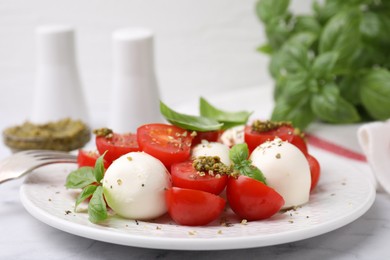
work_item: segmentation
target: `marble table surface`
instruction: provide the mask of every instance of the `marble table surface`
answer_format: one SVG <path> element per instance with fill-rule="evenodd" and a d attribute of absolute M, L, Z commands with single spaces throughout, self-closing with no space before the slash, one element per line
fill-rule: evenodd
<path fill-rule="evenodd" d="M 338 229 L 322 235 L 300 241 L 272 246 L 257 248 L 234 250 L 208 251 L 182 251 L 138 248 L 101 242 L 73 235 L 56 229 L 43 223 L 32 216 L 26 211 L 21 203 L 19 195 L 19 189 L 24 179 L 20 179 L 0 184 L 0 259 L 108 259 L 226 259 L 285 259 L 380 259 L 390 259 L 390 194 L 378 193 L 372 206 L 365 214 L 353 222 Z M 11 118 L 16 119 L 12 114 L 1 114 L 0 121 L 1 130 L 13 122 Z M 0 142 L 0 160 L 10 155 L 10 151 Z"/>

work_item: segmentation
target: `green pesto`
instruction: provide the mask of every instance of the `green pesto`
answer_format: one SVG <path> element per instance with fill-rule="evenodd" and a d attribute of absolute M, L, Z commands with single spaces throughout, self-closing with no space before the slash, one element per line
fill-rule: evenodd
<path fill-rule="evenodd" d="M 69 151 L 81 148 L 90 140 L 91 133 L 89 127 L 81 121 L 77 120 L 73 120 L 69 118 L 66 118 L 61 120 L 44 124 L 35 124 L 27 121 L 20 125 L 14 126 L 7 128 L 3 131 L 3 140 L 6 146 L 14 150 L 19 150 L 42 149 L 52 150 Z"/>

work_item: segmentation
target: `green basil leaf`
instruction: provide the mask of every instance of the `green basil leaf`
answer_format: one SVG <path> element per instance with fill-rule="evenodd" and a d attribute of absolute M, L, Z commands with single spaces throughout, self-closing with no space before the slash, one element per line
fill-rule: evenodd
<path fill-rule="evenodd" d="M 272 55 L 270 64 L 269 68 L 271 73 L 274 78 L 279 78 L 277 77 L 285 76 L 288 74 L 300 73 L 308 71 L 311 63 L 309 58 L 308 51 L 308 47 L 303 44 L 299 44 L 292 41 L 291 43 L 287 44 L 287 43 L 283 45 L 282 49 L 273 55 Z"/>
<path fill-rule="evenodd" d="M 98 183 L 103 179 L 105 170 L 104 165 L 104 157 L 106 153 L 106 152 L 98 158 L 95 163 L 95 166 L 93 171 L 95 178 Z"/>
<path fill-rule="evenodd" d="M 269 44 L 265 44 L 260 46 L 257 48 L 257 52 L 258 51 L 265 54 L 269 54 L 269 55 L 273 53 L 273 49 L 271 45 Z"/>
<path fill-rule="evenodd" d="M 334 68 L 338 58 L 338 52 L 333 51 L 329 51 L 321 54 L 315 58 L 312 69 L 312 73 L 313 73 L 315 77 L 323 77 L 331 75 L 332 71 Z"/>
<path fill-rule="evenodd" d="M 375 40 L 379 38 L 383 30 L 382 27 L 382 22 L 380 16 L 377 14 L 371 11 L 363 13 L 362 18 L 360 25 L 360 31 L 364 40 L 369 41 Z"/>
<path fill-rule="evenodd" d="M 107 212 L 107 208 L 103 195 L 103 188 L 102 186 L 98 186 L 92 196 L 92 197 L 89 202 L 88 207 L 89 220 L 94 223 L 96 223 L 102 221 L 106 219 L 108 215 Z"/>
<path fill-rule="evenodd" d="M 247 176 L 251 178 L 259 181 L 265 184 L 267 184 L 266 181 L 266 179 L 264 175 L 261 171 L 260 169 L 253 165 L 247 165 L 245 164 L 237 168 L 239 169 L 240 174 Z"/>
<path fill-rule="evenodd" d="M 329 83 L 323 87 L 322 91 L 314 95 L 311 100 L 311 107 L 316 116 L 321 119 L 327 122 L 334 123 L 353 123 L 359 121 L 360 117 L 355 107 L 344 99 L 341 96 L 337 87 L 334 83 Z"/>
<path fill-rule="evenodd" d="M 361 12 L 357 9 L 348 9 L 348 11 L 338 13 L 338 14 L 331 18 L 324 28 L 320 38 L 319 45 L 319 49 L 320 53 L 325 53 L 331 51 L 338 52 L 339 55 L 337 63 L 337 67 L 341 70 L 344 70 L 354 64 L 353 63 L 356 53 L 359 49 L 361 44 L 361 36 L 359 27 L 360 25 Z"/>
<path fill-rule="evenodd" d="M 310 123 L 314 121 L 315 117 L 311 109 L 310 104 L 310 98 L 311 97 L 307 96 L 299 101 L 294 103 L 290 102 L 284 98 L 278 100 L 275 105 L 271 116 L 271 120 L 276 121 L 290 121 L 297 128 L 304 130 Z"/>
<path fill-rule="evenodd" d="M 278 1 L 270 0 L 261 0 L 257 2 L 256 7 L 256 11 L 257 15 L 262 21 L 266 23 L 270 21 L 272 18 L 284 15 L 287 11 L 288 6 L 290 1 L 288 0 L 276 0 Z"/>
<path fill-rule="evenodd" d="M 360 96 L 362 103 L 366 109 L 369 114 L 374 118 L 378 120 L 384 120 L 390 118 L 390 72 L 385 69 L 372 69 L 362 80 L 360 90 Z"/>
<path fill-rule="evenodd" d="M 231 161 L 235 164 L 240 165 L 242 161 L 244 161 L 248 159 L 249 155 L 249 151 L 248 147 L 246 143 L 241 143 L 243 144 L 237 144 L 232 147 L 229 152 L 229 157 Z"/>
<path fill-rule="evenodd" d="M 265 25 L 265 33 L 267 37 L 268 41 L 268 45 L 271 47 L 273 51 L 275 51 L 279 50 L 284 43 L 288 40 L 291 34 L 291 28 L 289 20 L 291 19 L 289 15 L 285 15 L 285 17 L 272 17 Z"/>
<path fill-rule="evenodd" d="M 280 90 L 279 98 L 283 98 L 287 100 L 291 103 L 297 103 L 308 95 L 310 94 L 309 89 L 309 83 L 308 85 L 309 78 L 307 73 L 297 73 L 289 75 L 285 78 L 285 82 L 283 87 L 284 88 Z"/>
<path fill-rule="evenodd" d="M 242 143 L 244 144 L 237 144 L 232 147 L 229 152 L 229 157 L 231 161 L 232 161 L 234 165 L 234 169 L 238 170 L 241 174 L 257 180 L 262 182 L 266 185 L 266 181 L 265 177 L 261 171 L 256 167 L 252 165 L 250 160 L 248 160 L 249 155 L 249 151 L 248 147 L 246 143 Z"/>
<path fill-rule="evenodd" d="M 83 188 L 95 182 L 97 182 L 93 173 L 93 168 L 91 167 L 83 167 L 71 172 L 67 177 L 65 187 L 70 189 L 74 189 Z"/>
<path fill-rule="evenodd" d="M 207 100 L 202 97 L 200 99 L 200 115 L 204 117 L 211 118 L 216 120 L 219 122 L 224 124 L 222 128 L 225 129 L 240 125 L 246 124 L 252 112 L 244 111 L 230 112 L 221 110 L 211 105 Z"/>
<path fill-rule="evenodd" d="M 350 75 L 346 75 L 339 80 L 338 84 L 340 91 L 341 96 L 350 103 L 354 105 L 357 105 L 361 103 L 360 94 L 360 88 L 361 76 L 358 74 L 354 74 Z"/>
<path fill-rule="evenodd" d="M 171 109 L 162 102 L 160 100 L 160 111 L 163 116 L 171 123 L 182 128 L 187 130 L 198 131 L 209 131 L 220 130 L 223 124 L 213 119 L 200 116 L 195 116 L 178 113 Z"/>
<path fill-rule="evenodd" d="M 309 32 L 313 34 L 314 35 L 319 36 L 321 32 L 322 29 L 320 24 L 316 18 L 312 16 L 304 15 L 300 15 L 302 16 L 298 16 L 294 19 L 296 19 L 293 31 L 295 32 L 293 33 L 305 32 Z"/>
<path fill-rule="evenodd" d="M 96 185 L 89 185 L 85 187 L 79 195 L 76 200 L 75 206 L 75 210 L 77 208 L 79 204 L 83 202 L 85 200 L 92 196 L 95 191 L 97 187 Z"/>

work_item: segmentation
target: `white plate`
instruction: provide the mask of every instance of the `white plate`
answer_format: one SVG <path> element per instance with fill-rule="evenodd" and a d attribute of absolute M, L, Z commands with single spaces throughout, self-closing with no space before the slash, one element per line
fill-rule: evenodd
<path fill-rule="evenodd" d="M 189 227 L 176 225 L 166 216 L 153 222 L 135 221 L 112 217 L 103 224 L 97 225 L 90 223 L 86 212 L 74 213 L 73 208 L 77 193 L 64 188 L 65 179 L 67 175 L 73 168 L 69 165 L 59 165 L 42 168 L 29 175 L 21 188 L 21 200 L 26 209 L 34 216 L 45 223 L 61 230 L 77 235 L 97 240 L 124 245 L 158 249 L 205 250 L 233 249 L 259 247 L 279 244 L 296 241 L 326 233 L 341 227 L 355 220 L 365 213 L 373 204 L 375 197 L 375 190 L 369 178 L 370 174 L 367 164 L 350 160 L 310 147 L 310 152 L 321 162 L 322 174 L 317 190 L 310 196 L 310 202 L 297 210 L 279 213 L 270 219 L 263 221 L 250 222 L 244 225 L 229 211 L 224 214 L 228 225 L 224 227 L 217 221 L 208 226 L 202 227 Z M 216 106 L 234 111 L 238 108 L 255 111 L 253 118 L 268 118 L 272 108 L 272 88 L 256 88 L 244 89 L 206 98 Z M 196 113 L 198 100 L 187 101 L 183 106 L 176 107 L 180 112 L 192 114 Z"/>
<path fill-rule="evenodd" d="M 280 213 L 268 220 L 251 222 L 243 224 L 230 212 L 225 213 L 227 226 L 223 226 L 217 221 L 208 226 L 202 227 L 189 227 L 176 225 L 166 216 L 153 222 L 136 221 L 112 217 L 101 225 L 89 223 L 86 211 L 75 213 L 73 209 L 77 192 L 65 189 L 64 185 L 66 176 L 74 166 L 70 165 L 53 165 L 42 168 L 29 175 L 22 186 L 20 191 L 22 204 L 33 216 L 45 223 L 58 229 L 83 237 L 117 244 L 148 248 L 190 250 L 211 250 L 259 247 L 296 241 L 325 233 L 341 227 L 357 219 L 369 209 L 375 198 L 375 191 L 367 177 L 368 173 L 360 168 L 360 163 L 342 158 L 335 155 L 311 148 L 312 153 L 318 158 L 322 166 L 322 176 L 316 191 L 311 195 L 310 202 L 297 210 Z"/>

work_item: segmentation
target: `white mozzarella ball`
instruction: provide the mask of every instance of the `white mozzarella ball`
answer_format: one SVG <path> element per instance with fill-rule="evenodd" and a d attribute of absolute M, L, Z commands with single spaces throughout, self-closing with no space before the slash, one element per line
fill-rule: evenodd
<path fill-rule="evenodd" d="M 165 190 L 171 187 L 171 182 L 170 175 L 164 165 L 157 159 L 152 156 L 142 152 L 132 152 L 122 156 L 116 160 L 108 167 L 103 180 L 104 193 L 108 206 L 114 210 L 117 214 L 125 218 L 134 219 L 150 219 L 158 217 L 167 212 L 165 197 Z"/>
<path fill-rule="evenodd" d="M 284 198 L 285 202 L 283 209 L 290 208 L 296 206 L 302 205 L 308 202 L 309 198 L 311 182 L 310 168 L 307 160 L 304 154 L 295 146 L 278 138 L 273 141 L 266 142 L 256 148 L 252 153 L 250 157 L 252 164 L 259 168 L 263 173 L 266 179 L 268 185 L 274 189 Z"/>
<path fill-rule="evenodd" d="M 192 157 L 195 158 L 201 156 L 217 156 L 219 157 L 221 162 L 230 167 L 231 163 L 231 162 L 229 158 L 229 147 L 221 143 L 213 142 L 202 142 L 202 143 L 195 146 L 192 150 Z"/>

